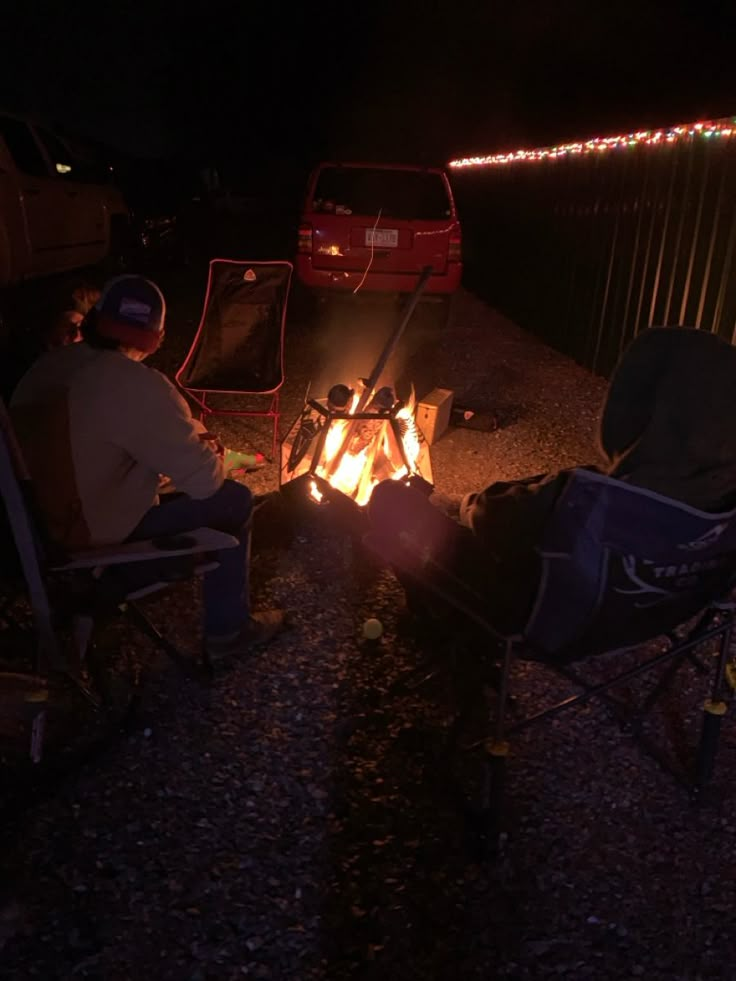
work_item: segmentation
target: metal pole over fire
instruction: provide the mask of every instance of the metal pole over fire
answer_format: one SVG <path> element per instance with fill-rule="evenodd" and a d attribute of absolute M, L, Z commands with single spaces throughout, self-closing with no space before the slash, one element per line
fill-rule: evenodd
<path fill-rule="evenodd" d="M 364 381 L 364 388 L 353 411 L 355 415 L 364 412 L 375 391 L 381 376 L 387 364 L 403 335 L 432 272 L 432 266 L 424 266 L 414 291 L 410 296 L 399 321 L 395 329 L 388 339 L 370 375 Z M 326 476 L 328 481 L 337 470 L 348 448 L 356 423 L 351 423 L 346 429 L 342 444 L 330 463 Z"/>

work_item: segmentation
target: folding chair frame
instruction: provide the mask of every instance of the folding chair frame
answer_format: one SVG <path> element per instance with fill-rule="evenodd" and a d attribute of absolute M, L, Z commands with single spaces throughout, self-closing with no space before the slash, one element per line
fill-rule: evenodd
<path fill-rule="evenodd" d="M 199 406 L 201 422 L 211 415 L 250 418 L 273 418 L 273 429 L 271 459 L 275 459 L 279 442 L 280 402 L 280 391 L 285 379 L 284 354 L 284 340 L 289 291 L 293 272 L 292 264 L 284 260 L 270 262 L 260 261 L 233 260 L 218 258 L 210 260 L 207 289 L 198 328 L 187 355 L 174 377 L 181 389 Z M 263 266 L 283 265 L 289 267 L 289 275 L 286 298 L 282 313 L 280 329 L 280 381 L 274 388 L 263 391 L 250 391 L 223 389 L 212 389 L 204 390 L 187 386 L 182 378 L 193 356 L 204 327 L 211 294 L 213 278 L 213 266 L 217 263 L 225 263 L 229 265 L 237 265 L 247 268 Z M 262 411 L 214 408 L 207 400 L 207 395 L 223 395 L 247 397 L 271 397 L 269 409 Z"/>
<path fill-rule="evenodd" d="M 209 415 L 259 418 L 273 418 L 273 425 L 271 455 L 271 461 L 276 458 L 280 435 L 279 427 L 280 419 L 280 388 L 270 392 L 258 393 L 236 393 L 232 392 L 214 393 L 184 389 L 200 408 L 200 421 L 204 422 Z M 207 403 L 207 394 L 222 394 L 256 396 L 271 396 L 271 401 L 268 409 L 263 411 L 250 411 L 215 408 Z"/>
<path fill-rule="evenodd" d="M 591 684 L 569 667 L 535 657 L 522 635 L 501 635 L 473 605 L 474 594 L 459 580 L 431 560 L 425 560 L 426 575 L 416 575 L 416 555 L 406 546 L 369 532 L 362 540 L 369 551 L 406 577 L 444 602 L 478 630 L 494 651 L 493 661 L 500 662 L 500 671 L 491 681 L 496 691 L 495 708 L 489 719 L 490 734 L 463 747 L 463 751 L 481 750 L 483 757 L 483 777 L 478 800 L 474 802 L 473 823 L 485 851 L 496 851 L 502 834 L 507 760 L 512 736 L 543 721 L 598 698 L 611 708 L 646 753 L 689 790 L 694 799 L 699 798 L 712 777 L 718 750 L 722 722 L 736 686 L 736 666 L 728 661 L 736 604 L 729 599 L 714 603 L 703 612 L 683 639 L 667 634 L 668 649 L 598 684 Z M 692 774 L 688 775 L 673 766 L 642 731 L 642 723 L 687 660 L 702 673 L 707 670 L 695 654 L 695 649 L 712 641 L 717 643 L 718 656 L 709 696 L 703 704 L 700 735 Z M 524 718 L 508 722 L 510 670 L 516 659 L 534 660 L 583 690 Z M 615 686 L 666 664 L 669 668 L 640 706 L 631 707 L 609 694 Z M 389 689 L 389 696 L 406 689 L 413 690 L 447 670 L 444 658 L 435 658 L 421 664 Z M 433 575 L 433 571 L 452 581 L 452 589 L 443 588 Z M 451 744 L 468 706 L 460 705 Z"/>

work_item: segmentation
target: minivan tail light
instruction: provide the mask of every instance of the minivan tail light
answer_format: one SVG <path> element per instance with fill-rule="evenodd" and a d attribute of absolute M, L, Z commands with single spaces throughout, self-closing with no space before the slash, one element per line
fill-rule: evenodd
<path fill-rule="evenodd" d="M 450 237 L 448 253 L 448 261 L 453 261 L 457 262 L 461 261 L 462 255 L 462 249 L 461 238 L 458 234 Z"/>
<path fill-rule="evenodd" d="M 312 237 L 313 233 L 311 225 L 305 224 L 299 227 L 298 236 L 298 253 L 303 254 L 308 254 L 312 252 Z"/>

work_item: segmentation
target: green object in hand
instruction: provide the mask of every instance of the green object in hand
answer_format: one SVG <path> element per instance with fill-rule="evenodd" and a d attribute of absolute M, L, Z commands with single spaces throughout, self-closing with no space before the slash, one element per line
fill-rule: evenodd
<path fill-rule="evenodd" d="M 265 456 L 260 453 L 247 453 L 226 449 L 224 457 L 224 461 L 226 472 L 241 471 L 247 472 L 260 469 L 266 464 Z"/>

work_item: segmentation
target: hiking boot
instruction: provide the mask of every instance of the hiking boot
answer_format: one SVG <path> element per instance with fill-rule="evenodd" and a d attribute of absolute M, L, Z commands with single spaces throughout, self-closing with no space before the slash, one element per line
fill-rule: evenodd
<path fill-rule="evenodd" d="M 266 645 L 286 627 L 286 617 L 284 611 L 273 609 L 252 614 L 248 623 L 237 633 L 222 637 L 211 636 L 205 639 L 205 657 L 212 664 L 247 655 L 256 648 Z"/>

